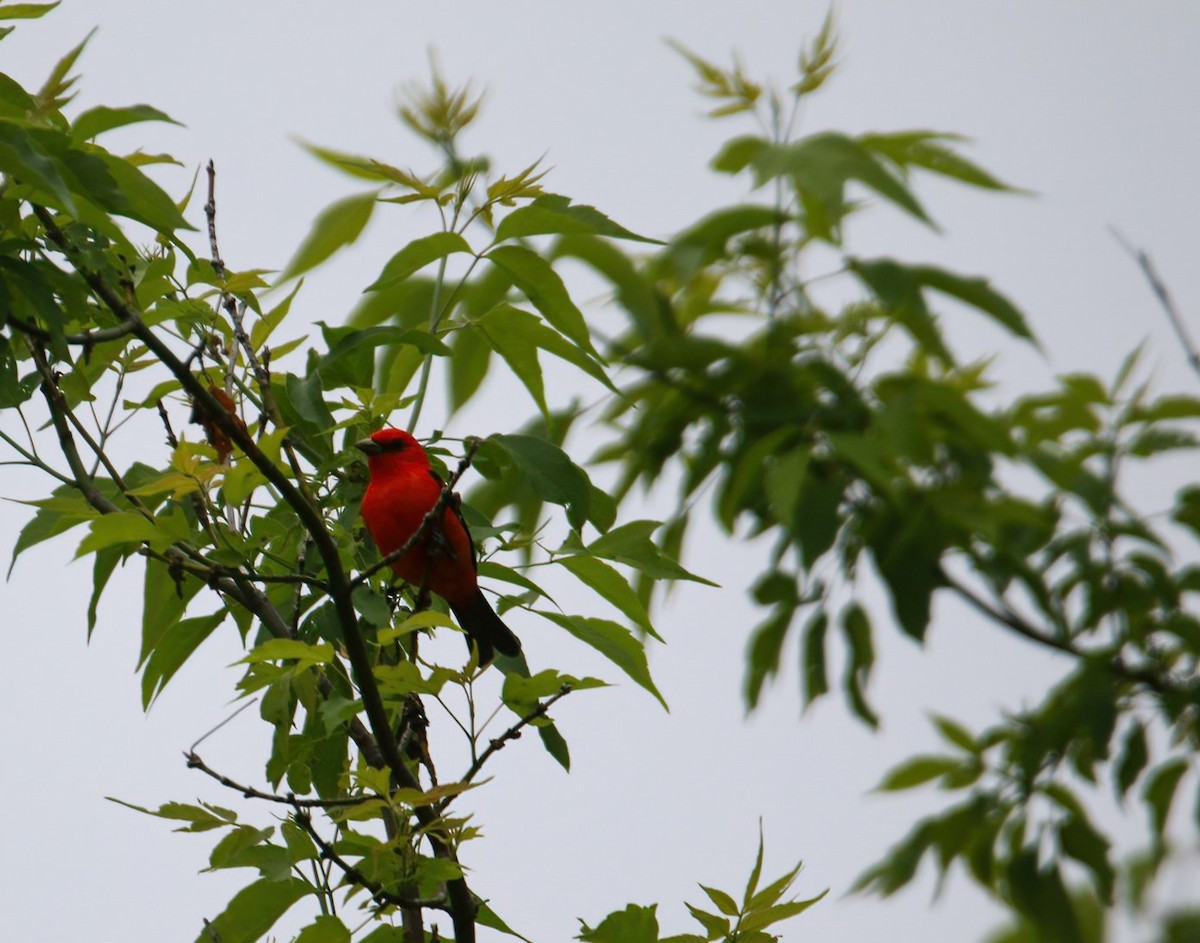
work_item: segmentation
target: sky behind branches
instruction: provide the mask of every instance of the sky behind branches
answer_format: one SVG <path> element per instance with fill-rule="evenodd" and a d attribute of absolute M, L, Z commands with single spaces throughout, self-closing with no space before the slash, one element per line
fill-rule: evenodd
<path fill-rule="evenodd" d="M 0 68 L 36 88 L 57 58 L 95 27 L 75 108 L 151 102 L 188 127 L 138 126 L 108 146 L 172 152 L 186 167 L 157 178 L 178 194 L 207 159 L 217 162 L 221 250 L 230 268 L 282 268 L 322 207 L 357 188 L 305 154 L 295 137 L 424 170 L 434 161 L 393 117 L 398 86 L 427 78 L 430 49 L 450 82 L 472 79 L 488 93 L 482 117 L 465 142 L 511 172 L 545 156 L 551 189 L 596 206 L 629 229 L 662 239 L 743 192 L 744 181 L 715 177 L 705 165 L 737 124 L 704 120 L 688 66 L 662 42 L 667 36 L 719 63 L 736 51 L 750 74 L 789 82 L 800 45 L 818 30 L 827 6 L 811 2 L 611 1 L 606 4 L 362 2 L 341 5 L 273 0 L 195 4 L 68 0 L 48 19 L 23 25 L 0 46 Z M 978 725 L 1042 690 L 1065 666 L 942 604 L 924 652 L 880 626 L 881 654 L 873 695 L 885 728 L 874 736 L 851 721 L 835 695 L 800 717 L 796 670 L 789 669 L 748 719 L 740 698 L 744 641 L 758 616 L 744 594 L 766 552 L 760 543 L 730 544 L 707 527 L 688 546 L 688 568 L 719 579 L 723 589 L 681 586 L 656 621 L 669 644 L 650 653 L 670 715 L 631 684 L 569 697 L 555 713 L 573 748 L 574 771 L 566 776 L 526 737 L 491 763 L 494 782 L 464 798 L 488 837 L 463 849 L 475 886 L 517 930 L 538 941 L 562 940 L 624 903 L 658 901 L 665 933 L 690 930 L 681 901 L 701 902 L 696 882 L 737 890 L 752 864 L 760 818 L 766 835 L 768 874 L 805 860 L 801 896 L 832 887 L 830 897 L 786 929 L 785 938 L 842 941 L 895 938 L 898 926 L 930 943 L 979 939 L 999 913 L 957 878 L 931 909 L 932 880 L 888 903 L 842 896 L 855 876 L 938 800 L 933 794 L 902 798 L 865 795 L 893 762 L 935 746 L 925 712 L 940 711 Z M 935 234 L 884 208 L 853 223 L 847 240 L 857 255 L 889 254 L 987 276 L 1023 308 L 1043 348 L 1016 347 L 977 317 L 947 326 L 964 359 L 1000 351 L 1001 397 L 1046 384 L 1053 373 L 1086 370 L 1109 376 L 1133 345 L 1147 338 L 1145 361 L 1161 391 L 1197 383 L 1137 267 L 1109 232 L 1110 225 L 1151 254 L 1183 312 L 1200 320 L 1200 285 L 1195 278 L 1200 195 L 1193 166 L 1200 151 L 1200 5 L 1183 0 L 1137 5 L 1105 0 L 1010 0 L 1006 4 L 848 0 L 836 8 L 842 47 L 838 73 L 802 114 L 801 131 L 932 129 L 969 135 L 968 156 L 1032 195 L 998 196 L 926 181 L 917 190 L 942 231 Z M 202 875 L 212 836 L 178 836 L 101 796 L 152 806 L 169 799 L 234 801 L 184 766 L 181 752 L 229 713 L 237 640 L 213 640 L 144 716 L 135 675 L 141 593 L 136 571 L 103 603 L 97 636 L 85 648 L 83 617 L 91 580 L 69 537 L 28 551 L 0 591 L 9 672 L 1 702 L 10 721 L 0 733 L 9 871 L 0 882 L 5 939 L 190 940 L 236 888 L 237 875 Z M 401 211 L 380 215 L 360 246 L 309 279 L 297 301 L 306 319 L 339 323 L 396 247 L 431 230 L 431 220 Z M 246 714 L 203 744 L 203 758 L 235 779 L 262 784 L 260 731 Z M 454 420 L 457 434 L 505 432 L 533 406 L 504 385 L 489 388 L 491 403 Z M 612 672 L 540 624 L 516 625 L 529 651 L 578 674 Z M 4 503 L 0 524 L 13 540 L 29 509 Z M 33 496 L 37 482 L 5 472 L 4 495 Z M 436 403 L 427 407 L 424 435 L 441 426 Z M 1200 897 L 1195 878 L 1178 891 Z M 160 448 L 153 437 L 128 448 Z M 188 216 L 202 223 L 198 198 Z"/>

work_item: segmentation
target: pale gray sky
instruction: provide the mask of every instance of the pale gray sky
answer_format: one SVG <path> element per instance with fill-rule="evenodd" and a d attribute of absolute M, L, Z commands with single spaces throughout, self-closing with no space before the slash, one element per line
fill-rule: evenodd
<path fill-rule="evenodd" d="M 222 251 L 231 268 L 282 267 L 322 206 L 355 188 L 302 153 L 292 135 L 421 168 L 428 158 L 391 116 L 396 85 L 427 75 L 427 49 L 434 46 L 450 80 L 472 77 L 489 90 L 486 110 L 469 142 L 513 170 L 546 153 L 553 189 L 594 205 L 633 230 L 664 237 L 740 191 L 738 183 L 711 176 L 704 165 L 735 125 L 704 122 L 687 66 L 661 42 L 667 35 L 720 62 L 736 49 L 752 71 L 789 79 L 800 43 L 820 25 L 825 3 L 685 0 L 587 5 L 538 3 L 262 2 L 153 3 L 134 0 L 68 0 L 48 19 L 23 26 L 0 46 L 0 68 L 36 86 L 58 56 L 96 25 L 101 27 L 83 59 L 80 107 L 151 102 L 188 126 L 138 129 L 126 142 L 176 154 L 189 168 L 161 178 L 177 193 L 209 156 L 219 165 Z M 757 615 L 744 598 L 763 549 L 710 540 L 695 545 L 687 563 L 702 574 L 726 570 L 721 591 L 685 585 L 657 620 L 670 645 L 650 655 L 669 715 L 631 684 L 572 696 L 556 715 L 573 748 L 574 772 L 566 776 L 526 737 L 494 761 L 494 782 L 467 797 L 488 837 L 462 851 L 476 887 L 514 927 L 536 941 L 562 940 L 626 902 L 659 902 L 663 932 L 692 931 L 681 901 L 702 902 L 697 882 L 738 890 L 749 870 L 762 817 L 772 873 L 805 859 L 799 894 L 833 888 L 831 897 L 790 926 L 784 938 L 835 941 L 917 938 L 934 943 L 979 939 L 998 911 L 957 878 L 933 908 L 930 881 L 890 902 L 841 897 L 850 882 L 939 797 L 890 798 L 865 795 L 894 761 L 934 745 L 924 712 L 937 709 L 978 725 L 1036 695 L 1062 667 L 943 605 L 924 653 L 880 626 L 881 662 L 873 692 L 886 724 L 877 736 L 850 722 L 836 697 L 800 718 L 795 672 L 790 669 L 748 720 L 739 697 L 745 636 Z M 1139 273 L 1106 231 L 1111 223 L 1151 252 L 1185 312 L 1200 314 L 1195 268 L 1200 200 L 1194 165 L 1200 149 L 1200 5 L 1184 0 L 1137 5 L 1106 0 L 1010 0 L 1006 4 L 848 0 L 838 5 L 843 68 L 805 114 L 804 130 L 933 128 L 972 136 L 971 156 L 1003 178 L 1040 195 L 999 197 L 937 185 L 919 191 L 945 232 L 936 236 L 883 209 L 852 231 L 853 247 L 987 275 L 1025 309 L 1047 353 L 1006 348 L 998 374 L 1025 388 L 1065 369 L 1110 372 L 1134 343 L 1149 336 L 1148 356 L 1163 387 L 1194 383 Z M 82 638 L 91 567 L 70 563 L 77 536 L 30 550 L 1 591 L 8 679 L 1 697 L 7 856 L 0 885 L 3 937 L 16 940 L 187 941 L 223 906 L 242 875 L 201 875 L 213 836 L 183 836 L 102 799 L 107 794 L 148 806 L 173 799 L 235 800 L 184 767 L 180 751 L 228 713 L 237 639 L 213 640 L 144 717 L 134 674 L 140 617 L 137 573 L 109 594 L 91 647 Z M 383 216 L 351 257 L 311 279 L 298 301 L 304 317 L 337 322 L 397 245 L 426 231 L 402 211 Z M 257 723 L 245 715 L 204 745 L 204 758 L 237 779 L 261 782 Z M 619 680 L 611 669 L 531 619 L 517 626 L 532 660 Z M 526 400 L 471 414 L 458 431 L 506 431 Z M 1005 341 L 992 327 L 968 320 L 953 332 L 966 352 L 989 353 Z M 0 520 L 11 544 L 27 510 L 4 503 Z M 0 493 L 30 495 L 34 487 L 5 470 Z"/>

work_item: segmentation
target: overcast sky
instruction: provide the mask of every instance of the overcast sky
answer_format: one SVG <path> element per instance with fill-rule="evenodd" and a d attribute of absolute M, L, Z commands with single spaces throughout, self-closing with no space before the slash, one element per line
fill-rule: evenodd
<path fill-rule="evenodd" d="M 610 0 L 607 4 L 210 1 L 203 4 L 68 0 L 48 19 L 23 26 L 0 46 L 0 68 L 35 88 L 61 53 L 100 26 L 83 60 L 79 107 L 152 102 L 188 127 L 141 128 L 121 142 L 177 155 L 188 168 L 159 178 L 179 194 L 205 159 L 218 163 L 222 251 L 231 268 L 281 268 L 322 206 L 356 187 L 303 154 L 293 136 L 422 168 L 429 158 L 392 117 L 397 85 L 425 76 L 431 47 L 451 81 L 472 77 L 489 92 L 485 113 L 467 143 L 514 170 L 543 155 L 554 168 L 548 184 L 639 232 L 663 238 L 742 191 L 705 170 L 708 159 L 737 126 L 703 121 L 687 67 L 661 40 L 668 36 L 719 62 L 736 50 L 752 73 L 790 79 L 798 49 L 825 16 L 825 3 Z M 722 590 L 683 586 L 657 621 L 669 644 L 651 657 L 670 715 L 632 684 L 570 697 L 556 715 L 573 748 L 574 770 L 565 776 L 528 737 L 496 758 L 493 782 L 468 797 L 488 837 L 462 851 L 475 886 L 514 927 L 536 941 L 567 940 L 577 927 L 629 902 L 659 902 L 664 932 L 691 932 L 681 901 L 702 902 L 696 882 L 739 890 L 752 863 L 760 817 L 767 837 L 767 872 L 807 862 L 797 890 L 806 897 L 831 886 L 831 897 L 790 926 L 784 938 L 835 942 L 917 937 L 930 943 L 979 939 L 999 913 L 957 878 L 932 908 L 930 881 L 890 902 L 842 897 L 853 878 L 939 799 L 866 796 L 892 762 L 933 745 L 924 713 L 935 709 L 979 725 L 1037 695 L 1064 667 L 943 605 L 924 652 L 880 626 L 882 664 L 872 693 L 886 724 L 875 736 L 850 721 L 836 696 L 801 717 L 794 669 L 771 689 L 762 708 L 746 720 L 739 695 L 746 630 L 757 616 L 744 597 L 763 548 L 722 544 L 713 532 L 690 549 L 689 567 L 721 578 Z M 1186 0 L 1137 4 L 1092 0 L 1009 0 L 1005 4 L 848 0 L 837 7 L 843 51 L 838 76 L 807 108 L 803 131 L 932 128 L 971 136 L 970 157 L 1037 196 L 994 196 L 938 185 L 919 189 L 943 233 L 935 235 L 883 209 L 850 232 L 856 254 L 886 253 L 988 276 L 1024 308 L 1046 351 L 1012 348 L 994 328 L 973 320 L 952 329 L 965 355 L 1004 351 L 997 370 L 1016 389 L 1042 384 L 1056 371 L 1110 371 L 1144 337 L 1160 388 L 1193 388 L 1193 381 L 1138 271 L 1106 230 L 1112 224 L 1152 254 L 1185 313 L 1199 314 L 1196 159 L 1200 149 L 1200 5 Z M 223 907 L 242 875 L 197 875 L 213 836 L 186 836 L 102 799 L 107 794 L 148 806 L 172 799 L 231 803 L 236 799 L 184 768 L 180 751 L 229 713 L 237 638 L 213 640 L 144 716 L 135 674 L 141 591 L 134 572 L 104 604 L 96 637 L 85 646 L 83 624 L 91 567 L 70 562 L 77 535 L 28 552 L 0 593 L 8 679 L 0 696 L 6 857 L 0 887 L 3 934 L 10 940 L 188 941 Z M 348 259 L 311 279 L 298 302 L 306 319 L 340 320 L 392 250 L 425 230 L 402 212 L 390 212 Z M 231 777 L 261 783 L 259 723 L 246 714 L 205 744 L 202 754 Z M 621 680 L 588 653 L 515 616 L 531 660 Z M 510 431 L 526 400 L 472 412 L 457 432 Z M 0 521 L 10 544 L 29 512 L 6 503 Z M 0 494 L 30 495 L 33 486 L 4 469 Z"/>

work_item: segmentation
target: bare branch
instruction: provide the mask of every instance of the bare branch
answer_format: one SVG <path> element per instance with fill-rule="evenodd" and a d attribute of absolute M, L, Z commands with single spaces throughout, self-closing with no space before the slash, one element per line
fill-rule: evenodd
<path fill-rule="evenodd" d="M 239 783 L 209 767 L 194 750 L 199 741 L 189 751 L 184 753 L 188 768 L 197 769 L 228 788 L 240 793 L 243 797 L 257 799 L 291 806 L 295 808 L 341 808 L 359 805 L 381 797 L 371 796 L 348 797 L 337 799 L 302 799 L 289 792 L 286 796 L 260 790 Z M 222 722 L 226 724 L 231 717 Z M 206 737 L 214 731 L 209 731 Z"/>
<path fill-rule="evenodd" d="M 1070 656 L 1079 661 L 1093 657 L 1097 654 L 1081 650 L 1068 640 L 1057 638 L 1038 629 L 1007 607 L 998 608 L 955 579 L 948 577 L 947 587 L 992 621 L 1005 626 L 1028 640 Z M 1113 673 L 1124 681 L 1143 684 L 1159 694 L 1168 693 L 1174 686 L 1169 678 L 1154 670 L 1130 666 L 1118 657 L 1108 658 L 1108 666 Z"/>
<path fill-rule="evenodd" d="M 1141 269 L 1153 292 L 1167 316 L 1184 351 L 1188 363 L 1196 373 L 1200 375 L 1200 353 L 1191 338 L 1183 318 L 1177 307 L 1169 290 L 1159 275 L 1156 268 L 1147 252 L 1132 245 L 1117 229 L 1109 227 L 1113 236 L 1134 259 Z"/>
<path fill-rule="evenodd" d="M 63 334 L 61 338 L 71 345 L 90 348 L 100 343 L 119 339 L 133 333 L 131 325 L 123 324 L 112 327 L 88 330 L 82 333 Z M 51 340 L 54 335 L 31 322 L 26 321 L 10 313 L 6 321 L 24 334 L 45 341 Z"/>

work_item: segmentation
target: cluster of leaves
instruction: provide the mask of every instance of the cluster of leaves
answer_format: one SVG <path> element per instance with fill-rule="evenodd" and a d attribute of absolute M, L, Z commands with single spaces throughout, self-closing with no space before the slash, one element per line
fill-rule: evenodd
<path fill-rule="evenodd" d="M 1141 467 L 1196 448 L 1200 397 L 1154 395 L 1137 381 L 1136 351 L 1110 384 L 1085 375 L 1061 376 L 1055 389 L 995 408 L 984 362 L 961 363 L 950 348 L 938 316 L 981 315 L 1019 341 L 1035 343 L 1022 312 L 985 280 L 924 263 L 853 256 L 843 243 L 847 219 L 871 206 L 890 206 L 922 224 L 933 225 L 911 185 L 918 172 L 997 192 L 1009 188 L 957 152 L 952 135 L 919 132 L 792 135 L 790 119 L 834 55 L 828 32 L 802 58 L 800 78 L 784 96 L 688 53 L 706 93 L 724 102 L 714 114 L 750 114 L 761 133 L 732 139 L 712 161 L 718 173 L 744 173 L 772 198 L 712 212 L 637 265 L 628 265 L 595 239 L 567 235 L 556 251 L 587 262 L 613 285 L 613 302 L 629 319 L 612 352 L 632 378 L 605 414 L 617 436 L 599 456 L 621 469 L 618 501 L 637 486 L 681 478 L 676 514 L 663 530 L 662 546 L 677 556 L 699 499 L 710 493 L 716 519 L 728 533 L 772 538 L 769 566 L 752 590 L 768 614 L 749 639 L 746 698 L 753 707 L 780 666 L 787 639 L 798 635 L 805 704 L 829 692 L 830 626 L 838 627 L 845 669 L 841 684 L 853 713 L 873 727 L 878 719 L 866 691 L 875 660 L 874 617 L 860 602 L 865 588 L 883 586 L 899 630 L 923 641 L 937 597 L 957 597 L 995 627 L 1065 656 L 1068 673 L 1038 706 L 1015 713 L 977 739 L 945 720 L 939 726 L 961 752 L 953 758 L 918 758 L 887 780 L 888 789 L 928 782 L 965 793 L 964 801 L 926 820 L 864 876 L 860 886 L 889 894 L 910 882 L 927 852 L 943 871 L 955 862 L 1050 940 L 1085 939 L 1067 888 L 1073 867 L 1083 870 L 1103 906 L 1113 903 L 1115 874 L 1108 838 L 1091 822 L 1084 798 L 1105 775 L 1121 799 L 1140 781 L 1153 853 L 1139 871 L 1143 884 L 1165 856 L 1168 811 L 1200 741 L 1199 624 L 1193 614 L 1200 570 L 1176 560 L 1175 546 L 1200 534 L 1196 487 L 1182 488 L 1172 509 L 1139 510 L 1124 484 Z M 831 275 L 806 280 L 809 258 L 830 261 Z M 826 296 L 859 299 L 836 308 L 821 301 Z"/>
<path fill-rule="evenodd" d="M 0 435 L 16 462 L 41 470 L 57 485 L 18 537 L 14 554 L 77 527 L 86 530 L 76 554 L 94 561 L 88 631 L 115 572 L 138 560 L 145 566 L 140 674 L 147 707 L 215 631 L 237 631 L 248 649 L 237 693 L 258 698 L 260 716 L 274 731 L 261 791 L 189 755 L 190 766 L 257 802 L 285 805 L 284 824 L 259 828 L 220 806 L 168 803 L 155 812 L 194 831 L 224 831 L 210 861 L 213 868 L 251 868 L 259 874 L 199 938 L 254 941 L 301 898 L 321 916 L 300 934 L 303 941 L 421 939 L 426 915 L 444 910 L 460 943 L 474 940 L 476 922 L 511 932 L 468 888 L 457 850 L 479 830 L 449 808 L 500 746 L 532 726 L 561 765 L 569 765 L 568 744 L 547 711 L 563 695 L 603 684 L 549 668 L 532 675 L 523 657 L 503 660 L 500 701 L 516 718 L 505 733 L 488 732 L 473 689 L 480 673 L 475 655 L 441 665 L 419 650 L 424 633 L 456 628 L 419 587 L 393 585 L 388 567 L 362 533 L 357 511 L 367 474 L 352 444 L 409 409 L 409 428 L 419 423 L 435 362 L 448 364 L 459 404 L 480 387 L 480 354 L 498 353 L 549 421 L 538 352 L 557 356 L 609 390 L 615 390 L 581 313 L 551 263 L 528 240 L 545 232 L 640 240 L 595 210 L 542 190 L 535 168 L 489 181 L 485 162 L 459 159 L 455 142 L 476 106 L 437 80 L 402 113 L 407 123 L 442 150 L 441 167 L 427 176 L 315 147 L 312 153 L 374 187 L 325 211 L 277 285 L 299 276 L 357 238 L 377 206 L 418 202 L 436 207 L 444 227 L 394 253 L 347 326 L 320 324 L 317 340 L 281 337 L 299 287 L 266 305 L 266 271 L 227 269 L 217 245 L 213 167 L 208 172 L 207 259 L 186 242 L 188 196 L 176 203 L 143 169 L 171 158 L 114 154 L 96 140 L 131 122 L 171 120 L 151 107 L 95 108 L 68 118 L 73 67 L 83 43 L 63 59 L 37 94 L 0 75 L 0 404 L 7 418 Z M 643 640 L 655 630 L 624 569 L 653 581 L 694 578 L 654 545 L 655 521 L 616 522 L 616 506 L 550 435 L 513 431 L 460 444 L 436 436 L 429 451 L 452 487 L 471 465 L 506 491 L 490 506 L 554 507 L 568 535 L 554 548 L 522 521 L 494 525 L 488 510 L 464 504 L 488 586 L 508 586 L 498 605 L 534 613 L 596 650 L 661 702 L 647 665 Z M 599 592 L 628 621 L 565 613 L 525 571 L 534 556 Z M 462 716 L 450 737 L 465 736 L 473 763 L 456 780 L 438 782 L 422 699 L 430 697 Z M 0 18 L 37 16 L 52 6 L 0 5 Z M 201 428 L 189 437 L 183 415 Z"/>
<path fill-rule="evenodd" d="M 1151 852 L 1138 874 L 1145 885 L 1168 853 L 1168 817 L 1200 739 L 1199 626 L 1189 609 L 1200 578 L 1171 548 L 1200 529 L 1200 488 L 1181 489 L 1169 516 L 1140 511 L 1123 490 L 1129 467 L 1194 447 L 1200 399 L 1154 396 L 1135 384 L 1136 356 L 1111 384 L 1081 375 L 1001 408 L 985 406 L 986 364 L 959 362 L 939 325 L 941 312 L 980 314 L 1020 341 L 1033 342 L 1023 314 L 984 280 L 925 263 L 855 256 L 845 247 L 846 220 L 878 203 L 932 226 L 912 183 L 922 173 L 997 192 L 1008 188 L 958 152 L 954 136 L 927 132 L 793 134 L 801 103 L 828 80 L 837 51 L 829 23 L 801 57 L 798 80 L 783 94 L 685 51 L 717 116 L 754 117 L 759 133 L 733 138 L 712 162 L 717 173 L 747 175 L 770 198 L 718 209 L 661 246 L 544 187 L 537 165 L 505 177 L 459 149 L 479 100 L 437 79 L 401 109 L 401 119 L 441 155 L 431 174 L 315 145 L 309 152 L 368 187 L 326 208 L 275 285 L 295 280 L 357 241 L 376 212 L 409 205 L 431 209 L 440 226 L 394 252 L 344 325 L 318 324 L 320 338 L 276 341 L 300 288 L 266 305 L 267 272 L 225 267 L 210 212 L 208 258 L 188 248 L 184 212 L 143 170 L 170 157 L 112 154 L 95 140 L 116 127 L 169 117 L 145 105 L 67 114 L 77 46 L 36 93 L 0 76 L 0 407 L 13 419 L 0 434 L 17 461 L 42 470 L 58 485 L 18 538 L 15 553 L 79 526 L 88 529 L 78 548 L 95 566 L 88 625 L 118 565 L 145 560 L 141 693 L 148 705 L 209 635 L 233 627 L 249 647 L 239 685 L 274 731 L 263 792 L 243 785 L 191 754 L 191 766 L 255 801 L 287 808 L 282 825 L 258 828 L 218 805 L 164 805 L 154 814 L 224 834 L 209 863 L 259 873 L 214 923 L 222 941 L 258 939 L 297 900 L 313 899 L 321 912 L 301 941 L 422 939 L 428 912 L 447 911 L 459 943 L 473 940 L 475 922 L 511 932 L 469 889 L 456 853 L 478 830 L 448 809 L 494 753 L 475 717 L 476 662 L 435 664 L 419 648 L 424 632 L 454 627 L 415 587 L 395 587 L 357 522 L 365 475 L 351 444 L 388 421 L 418 427 L 435 371 L 444 371 L 452 411 L 469 403 L 498 364 L 527 390 L 537 417 L 525 426 L 464 443 L 434 435 L 430 454 L 453 485 L 470 464 L 485 480 L 462 509 L 485 556 L 479 574 L 508 588 L 498 607 L 534 613 L 592 647 L 660 701 L 644 656 L 655 586 L 696 577 L 675 561 L 704 494 L 726 532 L 775 540 L 753 598 L 768 611 L 749 641 L 746 698 L 754 706 L 797 635 L 806 704 L 829 693 L 830 625 L 838 626 L 845 666 L 841 686 L 856 716 L 877 723 L 868 692 L 881 620 L 922 641 L 938 597 L 955 596 L 995 626 L 1062 655 L 1071 670 L 1043 700 L 976 736 L 945 717 L 936 722 L 952 753 L 913 758 L 884 780 L 887 791 L 935 783 L 963 799 L 922 822 L 860 881 L 885 895 L 909 884 L 928 855 L 943 872 L 956 862 L 1046 940 L 1096 940 L 1091 912 L 1112 902 L 1121 874 L 1085 802 L 1105 777 L 1121 799 L 1137 791 L 1150 818 Z M 743 900 L 705 888 L 718 913 L 691 908 L 705 933 L 673 940 L 768 941 L 767 928 L 813 902 L 783 900 L 795 871 L 759 891 L 762 851 Z M 499 743 L 531 726 L 565 767 L 567 743 L 546 711 L 560 696 L 601 682 L 501 659 L 502 699 L 516 719 Z M 597 458 L 617 468 L 618 486 L 602 490 L 564 448 L 585 410 L 548 397 L 542 355 L 564 362 L 603 399 L 608 442 Z M 421 700 L 459 693 L 473 764 L 454 781 L 438 783 Z M 559 273 L 563 264 L 584 263 L 608 282 L 628 327 L 600 345 Z M 625 621 L 562 612 L 532 572 L 548 564 L 593 590 Z M 682 483 L 669 521 L 617 522 L 621 501 L 671 475 Z M 654 908 L 629 907 L 581 933 L 589 940 L 659 939 Z M 136 431 L 168 442 L 120 470 L 121 445 Z M 887 591 L 894 621 L 858 602 L 872 584 Z M 53 5 L 0 4 L 0 18 L 39 16 Z M 197 441 L 172 427 L 182 405 L 203 430 Z M 806 279 L 809 259 L 831 260 L 832 278 Z M 353 930 L 343 920 L 353 899 L 366 918 Z"/>
<path fill-rule="evenodd" d="M 594 928 L 584 924 L 577 938 L 587 943 L 710 943 L 715 940 L 730 943 L 770 943 L 778 939 L 768 928 L 799 915 L 823 898 L 827 891 L 812 898 L 784 900 L 801 870 L 800 864 L 760 889 L 759 884 L 762 874 L 764 845 L 760 834 L 757 856 L 740 903 L 728 892 L 712 887 L 700 885 L 717 913 L 686 904 L 688 911 L 704 930 L 699 934 L 680 934 L 660 938 L 655 906 L 628 905 L 624 910 L 613 912 Z"/>

